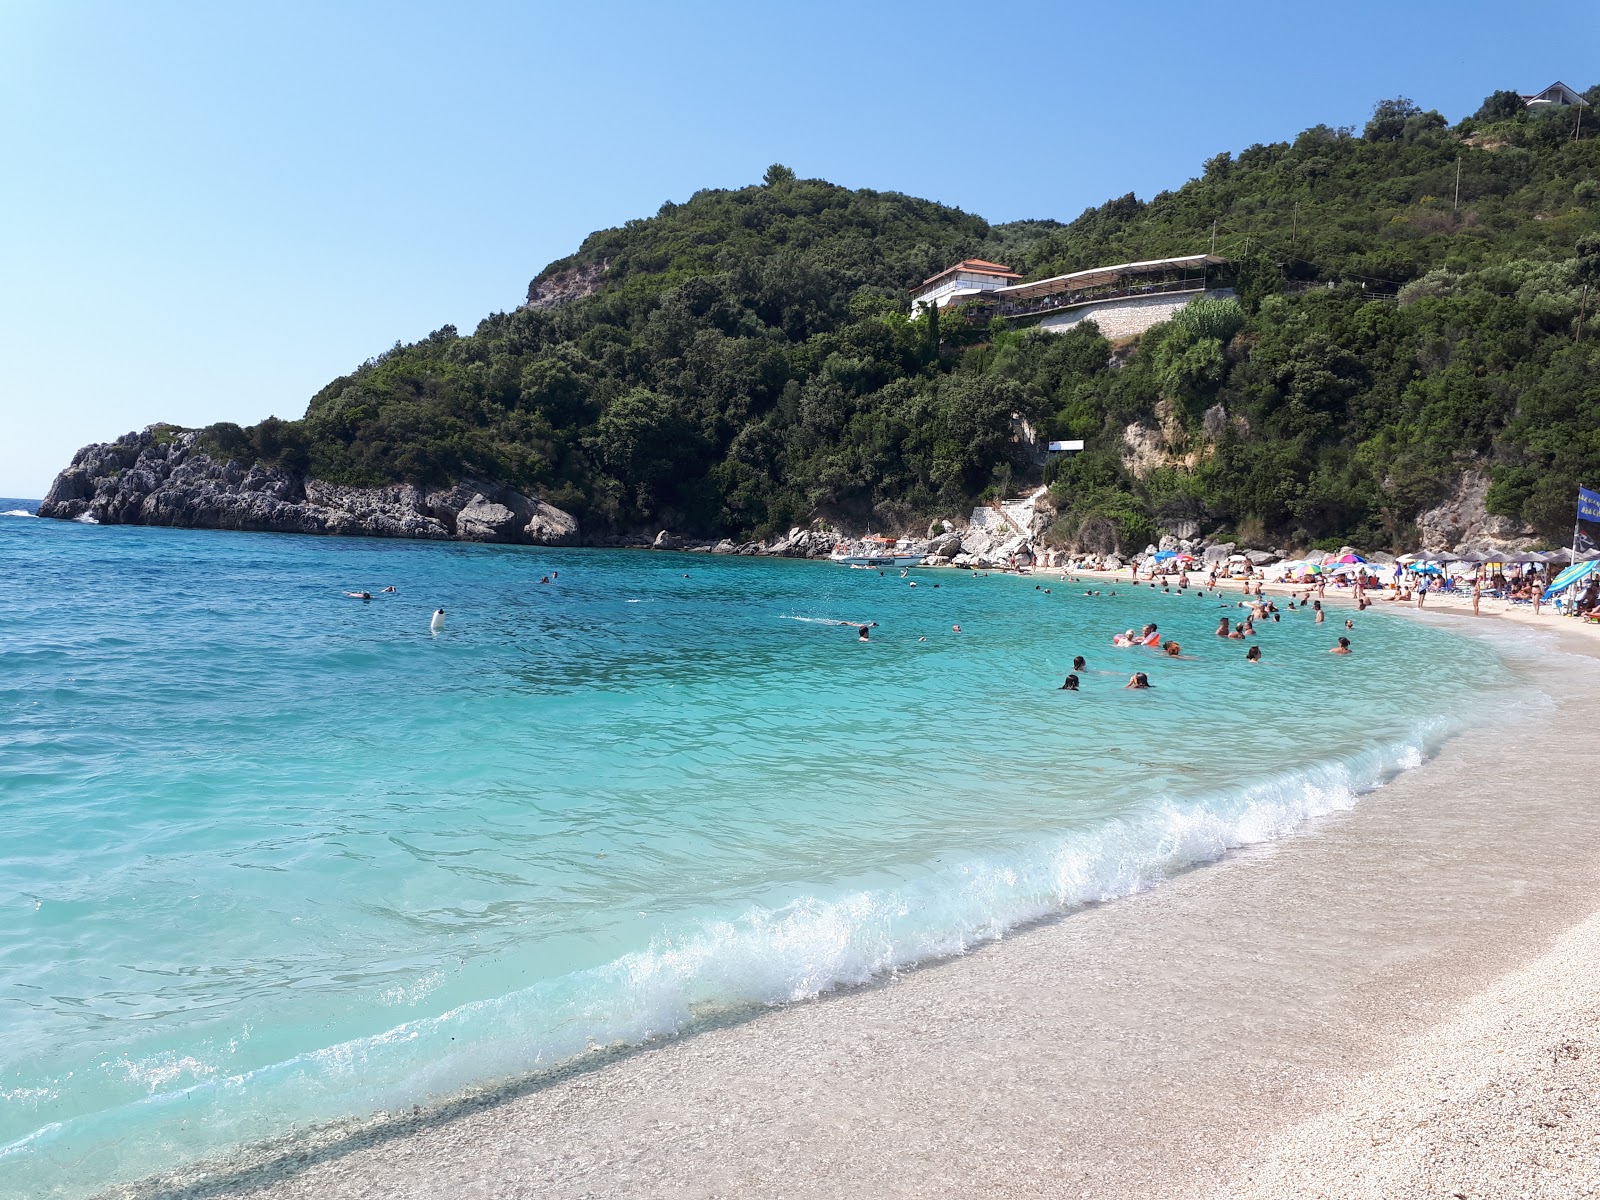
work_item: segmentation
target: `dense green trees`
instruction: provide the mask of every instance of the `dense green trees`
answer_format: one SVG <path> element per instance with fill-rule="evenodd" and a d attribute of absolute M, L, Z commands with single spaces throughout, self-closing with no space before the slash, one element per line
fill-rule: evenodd
<path fill-rule="evenodd" d="M 702 192 L 649 218 L 595 234 L 532 282 L 529 307 L 488 317 L 467 337 L 449 327 L 372 359 L 314 395 L 303 419 L 206 430 L 214 450 L 356 484 L 493 477 L 544 495 L 600 532 L 661 527 L 764 534 L 818 516 L 883 527 L 912 526 L 1041 477 L 1018 433 L 1086 438 L 1090 451 L 1048 470 L 1063 513 L 1057 533 L 1087 543 L 1139 542 L 1178 520 L 1288 540 L 1405 541 L 1418 510 L 1440 499 L 1467 468 L 1492 473 L 1491 505 L 1558 538 L 1570 524 L 1572 489 L 1600 483 L 1600 354 L 1579 316 L 1600 306 L 1600 119 L 1567 109 L 1526 110 L 1513 93 L 1496 92 L 1455 128 L 1404 98 L 1379 103 L 1363 133 L 1317 125 L 1291 141 L 1215 155 L 1197 180 L 1144 202 L 1127 194 L 1064 224 L 1039 220 L 996 227 L 961 211 L 898 194 L 846 190 L 773 164 L 759 187 Z M 1133 345 L 1111 347 L 1090 324 L 1063 335 L 1010 327 L 973 311 L 909 318 L 909 288 L 962 256 L 1006 261 L 1034 278 L 1095 265 L 1211 249 L 1236 263 L 1238 300 L 1198 302 Z"/>

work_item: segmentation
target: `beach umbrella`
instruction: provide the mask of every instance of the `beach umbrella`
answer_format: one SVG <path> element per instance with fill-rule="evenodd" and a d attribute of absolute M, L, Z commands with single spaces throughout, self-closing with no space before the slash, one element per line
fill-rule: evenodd
<path fill-rule="evenodd" d="M 1417 560 L 1417 555 L 1408 553 L 1397 557 L 1395 561 L 1399 564 L 1408 565 Z"/>
<path fill-rule="evenodd" d="M 1367 562 L 1364 558 L 1354 553 L 1348 553 L 1339 557 L 1338 562 L 1345 564 L 1361 564 Z"/>

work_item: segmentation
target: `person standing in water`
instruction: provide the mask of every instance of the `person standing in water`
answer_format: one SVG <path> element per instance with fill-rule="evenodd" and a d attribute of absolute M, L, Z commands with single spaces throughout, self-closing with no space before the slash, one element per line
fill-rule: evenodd
<path fill-rule="evenodd" d="M 1074 657 L 1072 665 L 1072 671 L 1077 672 L 1086 670 L 1086 658 L 1080 655 Z"/>
<path fill-rule="evenodd" d="M 1146 673 L 1138 672 L 1133 675 L 1125 686 L 1123 690 L 1132 689 L 1144 690 L 1152 687 Z"/>
<path fill-rule="evenodd" d="M 1079 690 L 1079 677 L 1074 673 L 1066 676 L 1064 682 L 1058 690 L 1066 690 L 1075 692 Z"/>
<path fill-rule="evenodd" d="M 1320 599 L 1313 602 L 1313 606 L 1315 613 L 1315 623 L 1324 623 L 1325 619 L 1325 614 L 1323 610 L 1321 601 Z"/>
<path fill-rule="evenodd" d="M 858 641 L 865 642 L 869 641 L 869 626 L 863 624 L 859 629 Z"/>
<path fill-rule="evenodd" d="M 1260 662 L 1262 655 L 1260 645 L 1253 645 L 1248 649 L 1246 657 L 1246 662 L 1256 663 Z"/>
<path fill-rule="evenodd" d="M 1338 638 L 1338 645 L 1328 651 L 1329 653 L 1337 655 L 1350 655 L 1352 651 L 1349 638 L 1342 636 Z"/>

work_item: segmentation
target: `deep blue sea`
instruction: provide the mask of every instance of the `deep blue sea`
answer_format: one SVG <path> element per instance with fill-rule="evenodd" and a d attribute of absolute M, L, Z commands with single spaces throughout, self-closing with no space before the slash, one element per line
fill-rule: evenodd
<path fill-rule="evenodd" d="M 1219 598 L 1025 579 L 951 571 L 861 572 L 826 563 L 92 526 L 0 516 L 0 1100 L 0 1195 L 74 1197 L 320 1122 L 399 1109 L 515 1079 L 599 1047 L 670 1034 L 698 1018 L 800 999 L 973 946 L 1026 921 L 1128 893 L 1341 808 L 1515 693 L 1483 644 L 1382 614 L 1357 619 L 1351 658 L 1326 654 L 1343 622 L 1294 611 L 1260 632 L 1265 664 L 1246 665 L 1243 645 L 1214 638 Z M 1193 658 L 1110 648 L 1112 634 L 1152 620 Z M 1077 653 L 1090 659 L 1080 693 L 1056 690 Z M 1152 691 L 1122 688 L 1133 669 L 1149 672 Z"/>

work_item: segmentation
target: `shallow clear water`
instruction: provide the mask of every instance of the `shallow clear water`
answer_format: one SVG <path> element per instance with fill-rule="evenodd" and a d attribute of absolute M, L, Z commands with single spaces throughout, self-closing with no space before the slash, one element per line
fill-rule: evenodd
<path fill-rule="evenodd" d="M 1511 702 L 1511 679 L 1485 669 L 1485 647 L 1403 619 L 1359 618 L 1349 659 L 1326 654 L 1343 620 L 1290 612 L 1260 635 L 1267 665 L 1246 666 L 1242 645 L 1214 638 L 1218 599 L 1140 591 L 1090 597 L 1062 582 L 919 570 L 914 579 L 803 562 L 138 529 L 0 517 L 0 816 L 0 1194 L 76 1196 L 307 1124 L 401 1107 L 519 1076 L 599 1045 L 668 1033 L 698 1015 L 795 999 L 992 938 L 1019 922 L 1131 891 L 1344 806 L 1481 713 Z M 1192 662 L 1108 646 L 1111 634 L 1149 620 L 1182 642 Z M 1091 658 L 1082 693 L 1056 691 L 1076 652 Z M 878 622 L 867 645 L 834 620 Z M 1149 670 L 1154 691 L 1122 690 L 1132 669 Z"/>

